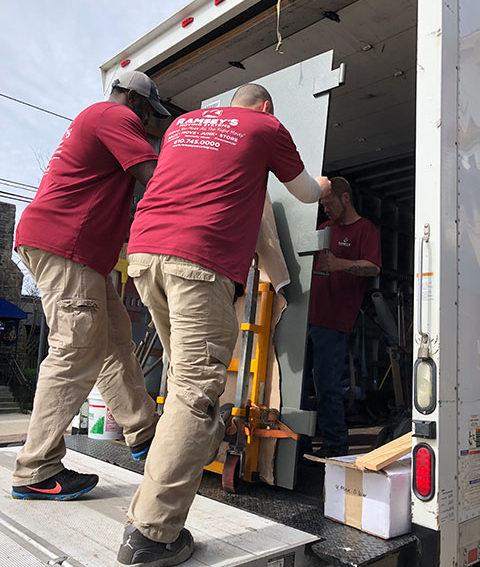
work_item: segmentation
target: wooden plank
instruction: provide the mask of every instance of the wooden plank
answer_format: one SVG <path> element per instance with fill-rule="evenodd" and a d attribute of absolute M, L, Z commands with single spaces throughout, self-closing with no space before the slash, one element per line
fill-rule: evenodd
<path fill-rule="evenodd" d="M 0 438 L 0 446 L 2 446 L 17 443 L 21 443 L 25 441 L 26 439 L 26 433 L 18 433 L 20 434 L 5 435 L 1 435 Z"/>
<path fill-rule="evenodd" d="M 412 433 L 410 432 L 370 452 L 357 458 L 355 463 L 358 467 L 375 471 L 379 471 L 388 465 L 394 462 L 411 451 L 412 445 Z"/>

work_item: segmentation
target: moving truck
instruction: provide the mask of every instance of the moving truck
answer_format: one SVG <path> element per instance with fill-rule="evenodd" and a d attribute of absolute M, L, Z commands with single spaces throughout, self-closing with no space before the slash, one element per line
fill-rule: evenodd
<path fill-rule="evenodd" d="M 419 553 L 409 564 L 441 567 L 477 564 L 480 558 L 480 106 L 480 1 L 470 0 L 194 0 L 101 66 L 106 95 L 119 73 L 135 69 L 147 73 L 158 85 L 162 101 L 174 117 L 201 107 L 211 110 L 228 104 L 232 90 L 248 81 L 263 84 L 272 92 L 278 117 L 290 130 L 310 173 L 342 174 L 352 182 L 357 194 L 359 212 L 380 226 L 384 268 L 373 285 L 388 306 L 383 318 L 379 309 L 370 318 L 368 305 L 363 312 L 363 331 L 360 335 L 360 367 L 349 389 L 366 412 L 385 422 L 389 415 L 408 415 L 413 433 L 411 502 L 413 528 L 419 539 Z M 272 178 L 269 187 L 281 243 L 292 281 L 284 290 L 289 305 L 276 330 L 275 343 L 281 374 L 282 420 L 295 431 L 309 435 L 316 422 L 302 397 L 302 376 L 312 256 L 298 255 L 314 241 L 318 211 L 294 201 Z M 275 469 L 276 485 L 294 489 L 298 445 L 292 438 L 278 441 Z M 149 132 L 160 139 L 166 126 L 158 123 Z"/>

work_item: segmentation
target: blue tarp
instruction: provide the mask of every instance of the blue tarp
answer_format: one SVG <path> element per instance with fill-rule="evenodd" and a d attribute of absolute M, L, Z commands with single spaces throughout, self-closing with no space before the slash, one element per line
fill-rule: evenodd
<path fill-rule="evenodd" d="M 4 320 L 7 319 L 27 319 L 27 314 L 22 310 L 10 302 L 0 297 L 0 319 Z"/>

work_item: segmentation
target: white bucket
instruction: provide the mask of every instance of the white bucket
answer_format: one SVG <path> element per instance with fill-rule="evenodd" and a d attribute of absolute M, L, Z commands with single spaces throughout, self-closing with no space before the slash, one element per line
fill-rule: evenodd
<path fill-rule="evenodd" d="M 88 419 L 88 437 L 95 439 L 122 439 L 122 430 L 116 422 L 97 388 L 94 386 L 88 397 L 89 408 Z"/>

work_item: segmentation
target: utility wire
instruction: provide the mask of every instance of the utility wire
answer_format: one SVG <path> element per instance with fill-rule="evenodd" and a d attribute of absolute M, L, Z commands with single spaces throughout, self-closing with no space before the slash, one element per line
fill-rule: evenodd
<path fill-rule="evenodd" d="M 5 188 L 12 189 L 16 189 L 22 191 L 28 191 L 28 192 L 36 194 L 36 192 L 32 190 L 28 190 L 22 187 L 13 185 L 6 185 L 3 187 L 1 187 L 2 184 L 0 183 L 0 190 L 3 190 L 5 193 Z M 31 198 L 34 198 L 29 195 L 24 195 L 20 193 L 20 196 Z M 19 194 L 19 193 L 15 193 L 15 194 Z"/>
<path fill-rule="evenodd" d="M 23 199 L 33 200 L 34 197 L 33 197 L 29 195 L 23 195 L 23 194 L 11 191 L 8 191 L 4 189 L 0 188 L 0 193 L 2 193 L 6 195 L 17 196 Z"/>
<path fill-rule="evenodd" d="M 23 191 L 33 193 L 35 194 L 37 191 L 35 187 L 35 189 L 31 189 L 27 187 L 22 184 L 14 182 L 8 182 L 0 180 L 0 185 L 4 185 L 6 187 L 15 189 L 19 189 Z"/>
<path fill-rule="evenodd" d="M 0 198 L 3 198 L 12 200 L 20 202 L 28 203 L 32 202 L 32 199 L 26 196 L 22 196 L 7 192 L 1 191 L 0 192 Z"/>
<path fill-rule="evenodd" d="M 0 96 L 16 102 L 33 108 L 49 114 L 53 115 L 71 122 L 73 119 L 67 117 L 60 114 L 56 113 L 35 105 L 26 102 L 7 95 L 0 92 Z"/>
<path fill-rule="evenodd" d="M 36 190 L 37 188 L 38 187 L 30 184 L 27 184 L 20 182 L 15 181 L 3 178 L 0 178 L 0 182 L 4 182 L 22 186 L 31 188 Z"/>
<path fill-rule="evenodd" d="M 26 191 L 29 193 L 35 193 L 37 192 L 32 190 L 34 189 L 25 189 L 25 187 L 21 187 L 18 185 L 8 185 L 5 183 L 0 183 L 0 185 L 4 185 L 4 186 L 9 188 L 10 189 L 19 189 L 22 191 Z M 0 189 L 4 189 L 2 188 L 0 188 Z M 26 194 L 25 197 L 27 196 Z"/>

